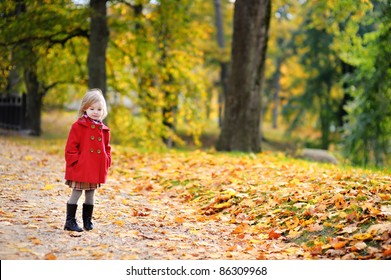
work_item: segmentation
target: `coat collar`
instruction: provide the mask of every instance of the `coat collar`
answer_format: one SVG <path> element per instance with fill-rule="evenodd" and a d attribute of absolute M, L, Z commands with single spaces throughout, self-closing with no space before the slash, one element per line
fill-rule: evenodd
<path fill-rule="evenodd" d="M 92 121 L 87 118 L 81 117 L 83 118 L 79 118 L 77 121 L 78 124 L 83 126 L 88 127 L 92 124 L 96 125 L 97 126 L 102 126 L 102 130 L 109 130 L 109 129 L 106 125 L 102 123 L 100 124 L 96 124 L 92 122 Z"/>

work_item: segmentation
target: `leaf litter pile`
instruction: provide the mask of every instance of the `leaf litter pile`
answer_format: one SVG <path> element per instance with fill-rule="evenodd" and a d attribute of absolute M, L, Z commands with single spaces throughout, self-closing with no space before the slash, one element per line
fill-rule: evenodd
<path fill-rule="evenodd" d="M 41 145 L 36 148 L 35 140 L 23 142 L 0 137 L 0 233 L 1 259 L 165 259 L 202 259 L 206 260 L 217 259 L 391 259 L 391 177 L 389 172 L 379 172 L 299 161 L 286 158 L 282 155 L 269 153 L 236 155 L 221 153 L 198 151 L 189 152 L 143 153 L 118 147 L 113 148 L 113 165 L 109 173 L 109 180 L 96 193 L 93 220 L 95 227 L 93 231 L 77 233 L 62 230 L 65 220 L 65 205 L 71 191 L 63 182 L 64 162 L 60 146 Z M 80 198 L 77 219 L 81 226 L 81 206 L 85 195 Z"/>

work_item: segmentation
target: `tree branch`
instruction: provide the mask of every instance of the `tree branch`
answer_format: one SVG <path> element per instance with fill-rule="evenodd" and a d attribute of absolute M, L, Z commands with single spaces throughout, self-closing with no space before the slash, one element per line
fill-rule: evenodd
<path fill-rule="evenodd" d="M 46 36 L 30 36 L 22 38 L 21 38 L 17 40 L 9 42 L 0 42 L 0 46 L 5 46 L 3 47 L 22 45 L 29 42 L 48 43 L 48 48 L 50 48 L 55 45 L 58 44 L 64 45 L 66 42 L 73 38 L 78 37 L 82 37 L 89 38 L 89 34 L 88 30 L 78 28 L 68 33 L 60 32 Z M 65 34 L 67 35 L 64 38 L 60 39 L 55 38 Z"/>

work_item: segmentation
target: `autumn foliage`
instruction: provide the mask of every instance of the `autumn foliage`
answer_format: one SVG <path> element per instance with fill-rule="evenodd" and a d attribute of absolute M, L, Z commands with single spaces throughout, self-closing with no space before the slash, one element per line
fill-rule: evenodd
<path fill-rule="evenodd" d="M 267 250 L 264 246 L 272 240 L 277 240 L 289 245 L 279 258 L 333 258 L 356 259 L 385 258 L 390 255 L 391 212 L 390 193 L 391 179 L 389 174 L 379 174 L 357 169 L 343 169 L 339 167 L 290 160 L 279 154 L 237 155 L 207 153 L 201 151 L 190 153 L 149 154 L 145 155 L 135 154 L 121 155 L 119 160 L 125 164 L 113 172 L 129 178 L 140 177 L 135 182 L 136 191 L 144 193 L 164 192 L 178 198 L 185 204 L 189 204 L 197 211 L 198 219 L 205 220 L 218 220 L 235 226 L 230 233 L 236 240 L 235 246 L 245 251 L 257 250 L 258 247 L 265 248 L 262 255 L 267 259 Z"/>
<path fill-rule="evenodd" d="M 323 165 L 290 159 L 281 154 L 268 153 L 256 154 L 227 154 L 203 151 L 182 152 L 174 151 L 163 153 L 154 152 L 146 153 L 117 146 L 113 150 L 113 165 L 109 175 L 109 181 L 97 193 L 95 221 L 96 229 L 87 233 L 70 233 L 62 230 L 65 214 L 65 204 L 69 189 L 63 184 L 63 160 L 61 154 L 61 145 L 35 140 L 14 140 L 1 137 L 0 157 L 1 201 L 0 240 L 6 249 L 2 251 L 1 259 L 389 259 L 391 255 L 391 188 L 391 173 L 339 167 L 334 165 Z"/>

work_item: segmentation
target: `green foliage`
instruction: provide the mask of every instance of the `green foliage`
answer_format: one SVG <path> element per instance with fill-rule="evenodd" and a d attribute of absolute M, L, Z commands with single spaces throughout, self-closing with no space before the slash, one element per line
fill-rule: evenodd
<path fill-rule="evenodd" d="M 347 62 L 352 57 L 351 63 L 355 63 L 357 70 L 349 77 L 350 87 L 350 93 L 355 99 L 346 107 L 349 113 L 345 129 L 344 142 L 344 153 L 351 159 L 354 164 L 383 166 L 382 165 L 391 163 L 387 157 L 391 151 L 391 69 L 389 61 L 391 54 L 390 44 L 391 36 L 389 31 L 391 27 L 391 8 L 387 1 L 375 1 L 374 8 L 365 15 L 365 27 L 370 31 L 363 34 L 360 41 L 345 46 L 345 52 L 351 56 L 346 56 Z M 365 51 L 365 59 L 356 59 Z"/>
<path fill-rule="evenodd" d="M 313 115 L 317 116 L 313 127 L 321 131 L 321 147 L 327 149 L 330 143 L 330 130 L 332 125 L 336 126 L 336 112 L 342 96 L 335 93 L 333 87 L 337 82 L 340 76 L 339 61 L 337 55 L 332 49 L 333 39 L 333 35 L 328 32 L 325 26 L 318 23 L 313 17 L 313 13 L 318 13 L 319 6 L 313 4 L 308 9 L 306 17 L 302 25 L 297 32 L 297 36 L 301 38 L 299 42 L 304 46 L 298 45 L 295 48 L 301 48 L 299 55 L 301 63 L 304 68 L 307 75 L 303 82 L 305 85 L 301 94 L 291 97 L 285 107 L 283 113 L 291 120 L 288 132 L 292 131 L 305 123 L 308 125 L 308 115 Z M 322 7 L 321 11 L 324 11 Z"/>
<path fill-rule="evenodd" d="M 310 126 L 322 128 L 322 146 L 327 147 L 326 143 L 332 140 L 330 133 L 334 130 L 340 140 L 340 147 L 345 158 L 356 164 L 368 166 L 389 166 L 390 162 L 387 156 L 390 152 L 391 142 L 390 70 L 389 58 L 390 54 L 390 8 L 389 1 L 383 0 L 368 1 L 364 0 L 357 1 L 353 0 L 331 1 L 321 1 L 307 2 L 301 6 L 301 11 L 307 13 L 303 23 L 294 30 L 295 54 L 300 57 L 300 68 L 304 69 L 304 76 L 297 70 L 289 79 L 297 82 L 287 83 L 292 92 L 284 112 L 288 118 L 290 131 L 301 126 Z M 344 125 L 339 128 L 341 117 L 340 110 L 345 103 L 344 109 L 347 113 Z M 354 69 L 348 73 L 341 72 L 342 62 Z M 351 102 L 346 104 L 346 99 Z M 318 115 L 317 120 L 313 117 Z"/>
<path fill-rule="evenodd" d="M 120 143 L 139 148 L 145 150 L 156 150 L 163 149 L 164 145 L 160 142 L 159 133 L 155 131 L 149 122 L 145 117 L 141 116 L 136 116 L 131 113 L 127 107 L 121 106 L 116 106 L 111 110 L 109 120 L 109 126 L 111 130 L 112 136 L 112 140 L 115 145 Z"/>
<path fill-rule="evenodd" d="M 1 89 L 6 89 L 8 85 L 8 71 L 13 68 L 21 77 L 25 68 L 36 65 L 37 76 L 45 94 L 50 90 L 51 95 L 47 99 L 48 104 L 57 106 L 65 104 L 68 89 L 61 85 L 74 83 L 81 87 L 85 87 L 85 83 L 87 79 L 86 74 L 85 56 L 88 50 L 87 28 L 86 21 L 88 17 L 87 9 L 76 7 L 72 1 L 44 1 L 46 2 L 30 0 L 28 1 L 1 1 L 0 6 L 2 13 L 0 25 L 0 50 L 4 59 L 0 61 L 0 67 L 3 73 L 0 83 Z"/>

